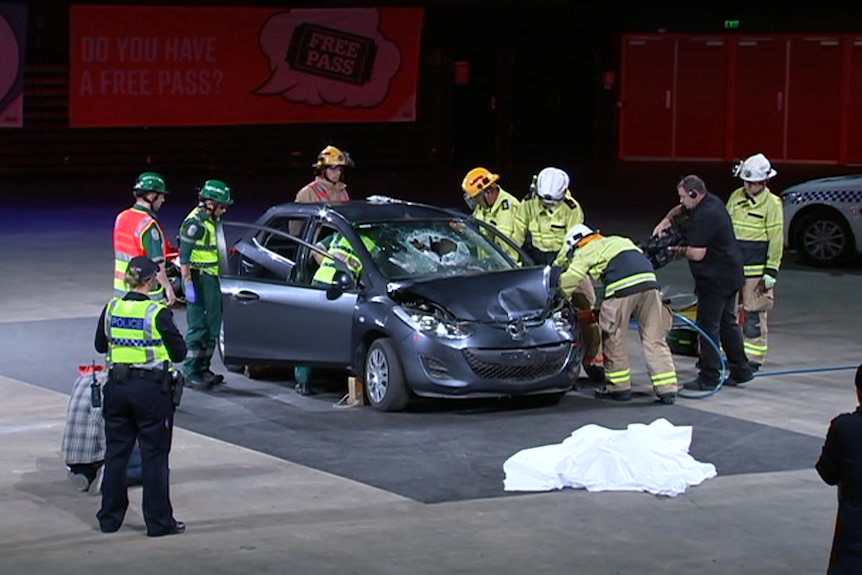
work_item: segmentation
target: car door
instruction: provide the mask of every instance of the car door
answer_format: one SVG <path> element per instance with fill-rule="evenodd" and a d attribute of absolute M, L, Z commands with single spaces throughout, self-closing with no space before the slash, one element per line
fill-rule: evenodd
<path fill-rule="evenodd" d="M 311 225 L 306 221 L 299 227 L 295 218 L 286 220 L 268 222 L 266 233 L 248 234 L 230 250 L 233 261 L 221 279 L 223 308 L 224 348 L 225 361 L 229 363 L 255 363 L 300 362 L 337 366 L 349 365 L 351 358 L 351 342 L 356 293 L 342 293 L 334 297 L 324 288 L 314 286 L 297 271 L 306 267 L 306 261 L 313 252 L 301 237 L 274 231 L 302 229 L 302 236 L 311 237 Z"/>

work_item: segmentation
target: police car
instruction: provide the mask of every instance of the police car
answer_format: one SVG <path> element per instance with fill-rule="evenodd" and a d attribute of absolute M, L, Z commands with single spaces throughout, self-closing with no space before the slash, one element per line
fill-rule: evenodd
<path fill-rule="evenodd" d="M 846 264 L 862 252 L 862 175 L 846 175 L 812 180 L 787 188 L 783 193 L 785 228 L 785 246 L 795 250 L 801 262 L 820 267 L 832 267 Z"/>

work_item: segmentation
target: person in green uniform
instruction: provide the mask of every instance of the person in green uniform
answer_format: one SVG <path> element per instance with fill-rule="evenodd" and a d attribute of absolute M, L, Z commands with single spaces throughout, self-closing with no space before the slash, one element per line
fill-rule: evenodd
<path fill-rule="evenodd" d="M 184 373 L 187 383 L 193 387 L 207 389 L 224 381 L 224 375 L 213 373 L 210 367 L 222 320 L 222 304 L 220 288 L 218 255 L 216 230 L 218 221 L 233 202 L 232 188 L 222 180 L 206 180 L 199 193 L 199 203 L 188 215 L 181 225 L 180 240 L 180 265 L 187 306 L 186 318 L 188 327 L 186 337 L 189 354 L 184 364 Z"/>

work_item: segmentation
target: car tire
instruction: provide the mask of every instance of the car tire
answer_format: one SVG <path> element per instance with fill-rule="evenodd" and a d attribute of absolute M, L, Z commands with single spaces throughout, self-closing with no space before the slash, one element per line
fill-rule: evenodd
<path fill-rule="evenodd" d="M 245 366 L 241 364 L 229 364 L 224 361 L 224 325 L 222 322 L 219 333 L 217 344 L 217 346 L 220 358 L 227 371 L 235 373 L 243 373 Z"/>
<path fill-rule="evenodd" d="M 851 257 L 854 251 L 854 239 L 851 231 L 845 219 L 838 213 L 828 210 L 819 209 L 804 215 L 795 227 L 795 235 L 794 246 L 800 262 L 817 267 L 833 267 L 847 262 Z"/>
<path fill-rule="evenodd" d="M 400 411 L 405 408 L 410 398 L 410 392 L 407 386 L 402 366 L 394 345 L 390 338 L 381 338 L 374 341 L 369 348 L 366 356 L 364 372 L 366 395 L 370 406 L 376 410 L 386 412 Z"/>

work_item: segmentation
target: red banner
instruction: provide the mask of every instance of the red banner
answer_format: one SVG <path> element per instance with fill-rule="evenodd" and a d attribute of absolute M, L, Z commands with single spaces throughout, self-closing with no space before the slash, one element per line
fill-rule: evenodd
<path fill-rule="evenodd" d="M 71 5 L 70 126 L 75 127 L 257 124 L 286 123 L 415 121 L 420 41 L 424 12 L 422 8 L 277 9 L 264 8 L 171 7 Z"/>
<path fill-rule="evenodd" d="M 0 4 L 0 127 L 23 127 L 23 102 L 24 70 L 27 23 L 27 6 L 12 4 Z"/>

